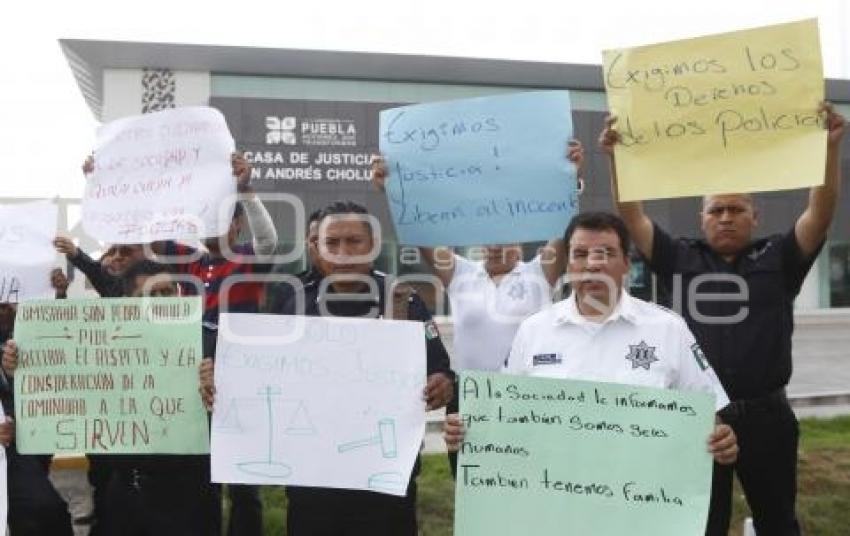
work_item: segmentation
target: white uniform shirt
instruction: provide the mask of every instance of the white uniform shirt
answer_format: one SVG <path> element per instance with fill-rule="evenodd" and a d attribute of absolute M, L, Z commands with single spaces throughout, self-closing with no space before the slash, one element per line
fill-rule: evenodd
<path fill-rule="evenodd" d="M 603 323 L 592 322 L 579 315 L 574 295 L 523 321 L 515 338 L 505 372 L 520 375 L 617 383 L 651 387 L 705 392 L 716 395 L 716 408 L 721 409 L 729 403 L 727 395 L 683 319 L 674 313 L 654 304 L 637 299 L 624 292 L 617 307 Z"/>
<path fill-rule="evenodd" d="M 551 304 L 552 289 L 545 277 L 539 256 L 529 263 L 519 262 L 510 272 L 503 275 L 497 284 L 486 272 L 483 261 L 474 262 L 455 254 L 453 277 L 447 290 L 451 306 L 454 325 L 453 370 L 473 370 L 498 371 L 504 366 L 516 331 L 523 320 Z"/>

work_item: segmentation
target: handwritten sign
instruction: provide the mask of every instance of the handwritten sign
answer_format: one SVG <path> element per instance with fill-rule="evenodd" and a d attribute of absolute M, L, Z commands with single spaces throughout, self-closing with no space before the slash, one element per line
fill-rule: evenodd
<path fill-rule="evenodd" d="M 141 243 L 159 240 L 180 239 L 189 240 L 226 234 L 233 214 L 235 187 L 230 161 L 234 143 L 223 117 L 219 111 L 205 107 L 186 107 L 115 120 L 99 129 L 94 171 L 88 180 L 82 205 L 84 229 L 92 236 L 106 242 L 119 243 Z"/>
<path fill-rule="evenodd" d="M 380 149 L 386 160 L 389 173 L 386 189 L 394 224 L 401 243 L 422 246 L 475 245 L 546 240 L 560 235 L 577 209 L 575 169 L 566 157 L 567 143 L 573 137 L 569 93 L 565 91 L 547 91 L 416 105 L 385 110 L 380 113 Z"/>
<path fill-rule="evenodd" d="M 19 365 L 15 375 L 15 399 L 17 443 L 20 452 L 26 454 L 73 453 L 145 453 L 200 454 L 209 452 L 207 418 L 198 393 L 198 368 L 201 358 L 200 299 L 194 298 L 117 299 L 41 300 L 19 305 L 15 330 Z"/>
<path fill-rule="evenodd" d="M 816 108 L 825 96 L 817 21 L 811 20 L 648 46 L 604 52 L 604 80 L 610 111 L 619 118 L 616 126 L 623 140 L 615 149 L 620 201 L 715 194 L 778 190 L 817 185 L 823 182 L 826 145 L 826 134 Z"/>
<path fill-rule="evenodd" d="M 425 406 L 422 396 L 426 374 L 425 339 L 422 323 L 401 321 L 243 314 L 222 315 L 215 366 L 216 396 L 211 435 L 212 477 L 213 482 L 296 485 L 367 490 L 400 496 L 405 494 L 425 430 Z"/>
<path fill-rule="evenodd" d="M 524 534 L 543 536 L 566 534 L 674 536 L 703 534 L 706 523 L 711 483 L 712 461 L 705 444 L 713 426 L 714 405 L 710 395 L 662 390 L 614 384 L 532 378 L 490 373 L 464 373 L 460 386 L 460 408 L 467 430 L 459 457 L 456 489 L 455 534 L 462 536 L 494 536 Z"/>
<path fill-rule="evenodd" d="M 29 299 L 50 297 L 55 292 L 50 283 L 50 274 L 56 254 L 51 242 L 56 235 L 58 211 L 56 205 L 48 201 L 38 201 L 26 203 L 0 206 L 0 249 L 3 253 L 0 263 L 0 303 L 16 303 Z"/>

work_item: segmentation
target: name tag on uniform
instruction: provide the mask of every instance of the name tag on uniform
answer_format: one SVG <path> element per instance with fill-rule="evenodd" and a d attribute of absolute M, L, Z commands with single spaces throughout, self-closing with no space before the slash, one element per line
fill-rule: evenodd
<path fill-rule="evenodd" d="M 556 353 L 549 353 L 545 354 L 535 354 L 533 357 L 533 366 L 544 365 L 548 365 L 561 364 L 562 360 L 561 355 Z"/>

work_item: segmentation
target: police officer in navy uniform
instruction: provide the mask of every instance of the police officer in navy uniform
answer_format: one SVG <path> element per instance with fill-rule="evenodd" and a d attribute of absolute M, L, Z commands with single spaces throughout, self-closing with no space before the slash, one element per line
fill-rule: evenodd
<path fill-rule="evenodd" d="M 674 239 L 646 215 L 640 202 L 617 202 L 617 208 L 636 244 L 664 288 L 673 294 L 678 289 L 710 297 L 694 304 L 692 295 L 684 295 L 682 313 L 733 403 L 721 415 L 737 433 L 740 452 L 735 468 L 753 515 L 756 533 L 773 536 L 798 535 L 800 530 L 795 511 L 798 424 L 784 392 L 792 371 L 793 303 L 808 272 L 821 249 L 837 205 L 840 180 L 840 146 L 846 122 L 827 102 L 820 108 L 828 133 L 824 184 L 811 188 L 808 206 L 788 232 L 756 240 L 752 236 L 758 221 L 758 212 L 750 195 L 716 195 L 704 197 L 702 213 L 703 239 Z M 732 467 L 715 465 L 711 507 L 707 535 L 727 535 L 731 510 Z M 613 147 L 621 140 L 611 117 L 600 137 L 600 146 L 609 154 L 613 191 L 617 192 Z"/>
<path fill-rule="evenodd" d="M 293 275 L 302 285 L 321 279 L 322 276 L 317 267 L 317 261 L 318 251 L 317 247 L 318 235 L 318 225 L 322 215 L 322 209 L 316 209 L 308 217 L 304 248 L 309 264 L 306 269 Z M 275 312 L 280 311 L 287 300 L 291 299 L 295 288 L 289 281 L 287 276 L 287 280 L 268 285 L 265 298 L 264 312 Z M 276 268 L 274 273 L 281 274 Z"/>
<path fill-rule="evenodd" d="M 379 238 L 374 237 L 366 208 L 352 202 L 335 202 L 324 209 L 319 220 L 318 255 L 314 262 L 322 278 L 309 280 L 289 294 L 274 313 L 294 315 L 408 319 L 426 322 L 427 380 L 424 395 L 429 410 L 444 407 L 454 396 L 454 374 L 451 370 L 449 358 L 429 313 L 420 297 L 408 287 L 387 288 L 387 276 L 373 269 L 370 253 L 379 249 Z M 413 536 L 417 535 L 415 478 L 419 471 L 420 464 L 418 458 L 405 497 L 399 497 L 368 491 L 298 487 L 287 487 L 287 535 L 292 536 Z M 201 369 L 201 390 L 208 407 L 212 407 L 214 388 L 212 361 L 206 359 Z"/>

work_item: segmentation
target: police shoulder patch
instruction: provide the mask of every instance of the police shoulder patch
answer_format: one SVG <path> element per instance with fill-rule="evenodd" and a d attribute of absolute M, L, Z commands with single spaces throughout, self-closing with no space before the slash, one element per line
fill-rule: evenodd
<path fill-rule="evenodd" d="M 432 320 L 428 320 L 430 321 L 425 322 L 425 332 L 427 340 L 432 340 L 440 337 L 440 334 L 435 322 Z"/>
<path fill-rule="evenodd" d="M 708 370 L 709 366 L 707 359 L 704 353 L 701 349 L 698 343 L 694 343 L 690 348 L 695 359 L 698 365 L 702 371 Z"/>

